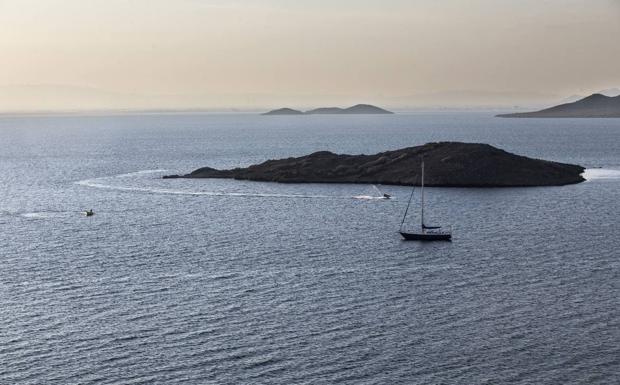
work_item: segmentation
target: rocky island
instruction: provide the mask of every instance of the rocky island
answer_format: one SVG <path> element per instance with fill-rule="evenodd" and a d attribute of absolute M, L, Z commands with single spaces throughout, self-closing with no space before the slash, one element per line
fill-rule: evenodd
<path fill-rule="evenodd" d="M 501 187 L 556 186 L 578 183 L 584 181 L 582 175 L 584 168 L 580 166 L 530 158 L 513 154 L 487 144 L 452 142 L 438 142 L 370 155 L 341 155 L 326 151 L 322 151 L 300 157 L 266 161 L 260 164 L 228 170 L 220 170 L 204 167 L 185 175 L 170 175 L 163 178 L 229 178 L 245 180 L 291 183 L 358 183 L 404 185 L 419 185 L 420 181 L 419 173 L 421 161 L 424 158 L 426 169 L 425 184 L 429 186 L 444 187 Z"/>
<path fill-rule="evenodd" d="M 281 108 L 279 109 L 273 110 L 266 113 L 261 114 L 263 115 L 301 115 L 305 114 L 301 111 L 289 108 Z"/>
<path fill-rule="evenodd" d="M 376 106 L 365 104 L 358 104 L 349 108 L 329 107 L 318 108 L 304 112 L 289 108 L 281 108 L 264 113 L 261 115 L 306 115 L 329 114 L 392 114 L 394 113 Z"/>
<path fill-rule="evenodd" d="M 594 94 L 572 103 L 567 103 L 539 111 L 532 112 L 516 113 L 498 115 L 498 117 L 509 118 L 620 118 L 620 96 L 611 97 L 600 94 Z"/>

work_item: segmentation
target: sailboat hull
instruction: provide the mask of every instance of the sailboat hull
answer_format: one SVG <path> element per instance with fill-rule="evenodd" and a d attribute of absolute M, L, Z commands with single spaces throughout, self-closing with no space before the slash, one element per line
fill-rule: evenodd
<path fill-rule="evenodd" d="M 412 233 L 400 232 L 400 234 L 404 240 L 409 241 L 451 241 L 451 233 L 443 232 L 436 232 Z"/>

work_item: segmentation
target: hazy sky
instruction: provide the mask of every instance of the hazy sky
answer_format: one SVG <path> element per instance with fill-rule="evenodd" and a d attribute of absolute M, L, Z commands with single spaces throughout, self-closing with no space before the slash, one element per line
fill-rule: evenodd
<path fill-rule="evenodd" d="M 620 0 L 311 0 L 0 0 L 0 110 L 88 109 L 95 108 L 201 108 L 342 105 L 358 102 L 373 102 L 388 106 L 466 105 L 528 103 L 544 103 L 620 85 Z"/>

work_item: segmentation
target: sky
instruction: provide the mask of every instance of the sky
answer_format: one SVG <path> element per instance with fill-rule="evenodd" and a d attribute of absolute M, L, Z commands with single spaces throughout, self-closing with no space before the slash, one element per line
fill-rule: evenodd
<path fill-rule="evenodd" d="M 620 86 L 620 0 L 311 0 L 0 0 L 0 111 L 27 111 L 116 109 L 259 109 L 285 106 L 303 108 L 371 103 L 397 108 L 545 105 Z"/>

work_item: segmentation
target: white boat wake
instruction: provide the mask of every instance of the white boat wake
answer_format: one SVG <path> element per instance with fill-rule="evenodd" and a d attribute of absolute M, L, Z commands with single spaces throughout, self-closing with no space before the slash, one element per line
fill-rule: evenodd
<path fill-rule="evenodd" d="M 594 180 L 619 179 L 620 179 L 620 170 L 612 169 L 596 168 L 591 169 L 586 169 L 582 175 L 587 181 Z"/>
<path fill-rule="evenodd" d="M 114 178 L 119 178 L 130 177 L 147 174 L 163 173 L 169 170 L 161 169 L 155 169 L 153 170 L 144 170 L 133 172 L 122 174 L 117 175 L 110 177 L 97 178 L 97 179 Z"/>
<path fill-rule="evenodd" d="M 13 215 L 17 215 L 20 217 L 30 219 L 45 219 L 64 218 L 75 215 L 79 214 L 79 212 L 61 211 L 37 211 L 35 212 L 26 212 L 16 213 Z"/>
<path fill-rule="evenodd" d="M 20 216 L 26 218 L 33 218 L 40 219 L 49 218 L 57 215 L 50 215 L 50 213 L 44 212 L 30 212 L 28 213 L 21 213 Z"/>
<path fill-rule="evenodd" d="M 383 196 L 377 196 L 361 195 L 357 195 L 359 196 L 354 196 L 350 198 L 365 200 L 387 200 L 389 199 Z"/>
<path fill-rule="evenodd" d="M 88 179 L 75 182 L 75 184 L 87 187 L 93 188 L 122 191 L 174 195 L 201 196 L 258 197 L 275 198 L 292 198 L 315 199 L 348 199 L 371 200 L 385 200 L 386 198 L 382 196 L 361 195 L 353 196 L 322 195 L 304 194 L 288 194 L 266 193 L 235 192 L 217 191 L 190 191 L 188 190 L 148 187 L 126 186 L 108 183 L 112 180 L 166 172 L 168 170 L 157 169 L 155 170 L 144 170 L 128 173 L 111 176 Z"/>

